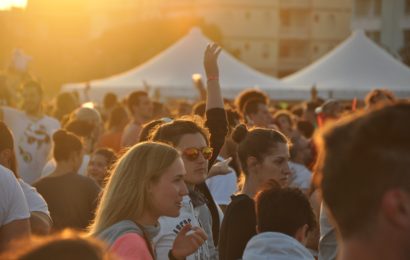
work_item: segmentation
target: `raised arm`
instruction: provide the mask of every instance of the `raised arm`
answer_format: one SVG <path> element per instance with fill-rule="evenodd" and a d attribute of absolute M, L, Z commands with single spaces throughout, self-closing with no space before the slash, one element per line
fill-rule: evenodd
<path fill-rule="evenodd" d="M 204 63 L 207 79 L 206 117 L 205 126 L 209 129 L 210 135 L 210 145 L 214 151 L 208 165 L 209 169 L 211 168 L 217 157 L 225 141 L 225 137 L 228 131 L 227 124 L 227 120 L 222 97 L 219 81 L 219 72 L 217 60 L 221 50 L 215 43 L 207 46 L 204 57 Z M 217 206 L 205 182 L 196 186 L 204 194 L 208 201 L 207 204 L 212 216 L 212 230 L 214 245 L 217 246 L 219 237 L 219 229 L 220 221 Z"/>
<path fill-rule="evenodd" d="M 221 49 L 217 44 L 213 43 L 208 45 L 204 54 L 204 64 L 207 80 L 206 116 L 205 126 L 209 129 L 210 135 L 210 146 L 214 149 L 214 153 L 212 157 L 209 161 L 209 168 L 213 165 L 224 143 L 226 135 L 228 131 L 227 126 L 227 121 L 219 80 L 219 70 L 217 62 Z"/>
<path fill-rule="evenodd" d="M 205 51 L 204 58 L 204 66 L 206 74 L 207 80 L 207 91 L 206 106 L 206 110 L 209 110 L 213 108 L 224 108 L 224 105 L 220 87 L 219 80 L 219 70 L 217 62 L 219 55 L 222 49 L 216 44 L 214 43 L 208 45 Z"/>

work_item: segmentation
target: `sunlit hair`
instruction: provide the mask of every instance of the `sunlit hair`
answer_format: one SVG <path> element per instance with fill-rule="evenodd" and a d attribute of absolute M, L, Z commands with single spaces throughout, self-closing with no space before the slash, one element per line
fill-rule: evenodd
<path fill-rule="evenodd" d="M 90 235 L 96 235 L 105 229 L 118 222 L 127 219 L 134 220 L 140 217 L 150 206 L 149 202 L 148 189 L 149 184 L 158 181 L 164 172 L 179 156 L 177 150 L 170 146 L 165 144 L 152 142 L 144 142 L 136 145 L 131 148 L 119 159 L 114 168 L 104 190 L 97 210 L 95 219 L 89 229 Z"/>
<path fill-rule="evenodd" d="M 141 142 L 148 141 L 152 133 L 156 128 L 165 123 L 167 122 L 162 119 L 155 119 L 157 120 L 153 120 L 143 125 L 139 137 L 139 142 Z"/>
<path fill-rule="evenodd" d="M 168 123 L 162 124 L 153 130 L 150 137 L 154 141 L 159 141 L 163 142 L 170 143 L 174 146 L 178 146 L 179 143 L 182 137 L 187 134 L 193 134 L 200 133 L 204 138 L 207 144 L 209 144 L 209 134 L 208 130 L 200 125 L 200 117 L 183 117 L 180 119 L 174 120 Z"/>

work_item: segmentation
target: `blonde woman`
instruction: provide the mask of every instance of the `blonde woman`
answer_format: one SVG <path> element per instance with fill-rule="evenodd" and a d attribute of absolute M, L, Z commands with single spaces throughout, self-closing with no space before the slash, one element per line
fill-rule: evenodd
<path fill-rule="evenodd" d="M 160 216 L 178 217 L 182 204 L 182 197 L 188 195 L 188 191 L 183 179 L 186 172 L 181 158 L 178 152 L 169 145 L 151 142 L 145 142 L 134 146 L 120 158 L 109 179 L 97 210 L 95 219 L 89 230 L 90 235 L 96 236 L 109 244 L 112 251 L 123 259 L 156 259 L 155 254 L 152 248 L 152 238 L 157 235 L 160 229 L 158 222 Z M 205 232 L 200 228 L 186 225 L 176 238 L 169 253 L 169 259 L 183 259 L 197 250 L 207 238 Z"/>

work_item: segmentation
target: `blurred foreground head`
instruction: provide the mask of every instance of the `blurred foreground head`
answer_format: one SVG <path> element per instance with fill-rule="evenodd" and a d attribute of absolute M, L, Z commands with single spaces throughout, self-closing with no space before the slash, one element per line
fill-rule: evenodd
<path fill-rule="evenodd" d="M 109 254 L 105 245 L 100 241 L 91 237 L 86 237 L 82 234 L 71 230 L 64 230 L 63 232 L 55 235 L 44 237 L 33 237 L 28 240 L 30 241 L 20 241 L 14 244 L 10 249 L 10 250 L 0 257 L 0 259 L 32 260 L 47 259 L 53 259 L 70 260 L 74 259 L 101 260 L 113 260 L 117 258 Z"/>
<path fill-rule="evenodd" d="M 321 148 L 319 155 L 319 179 L 325 202 L 328 206 L 337 224 L 343 240 L 369 243 L 374 249 L 378 247 L 376 240 L 385 244 L 381 246 L 385 252 L 392 251 L 406 256 L 402 259 L 410 259 L 410 119 L 410 104 L 398 104 L 365 113 L 360 113 L 341 120 L 334 125 L 326 128 L 317 140 Z"/>
<path fill-rule="evenodd" d="M 95 125 L 98 125 L 102 123 L 102 119 L 100 114 L 96 109 L 87 107 L 81 107 L 74 111 L 74 112 L 72 115 L 72 119 L 80 120 L 81 121 L 85 121 Z"/>

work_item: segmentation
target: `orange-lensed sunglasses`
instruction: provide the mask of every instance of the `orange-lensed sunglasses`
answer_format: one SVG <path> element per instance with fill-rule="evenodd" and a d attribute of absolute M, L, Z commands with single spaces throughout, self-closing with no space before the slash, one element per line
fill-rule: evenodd
<path fill-rule="evenodd" d="M 209 160 L 212 156 L 213 152 L 213 148 L 209 147 L 198 148 L 192 147 L 184 150 L 182 153 L 184 157 L 191 161 L 195 161 L 199 156 L 200 153 L 202 153 L 203 157 L 207 160 Z"/>

